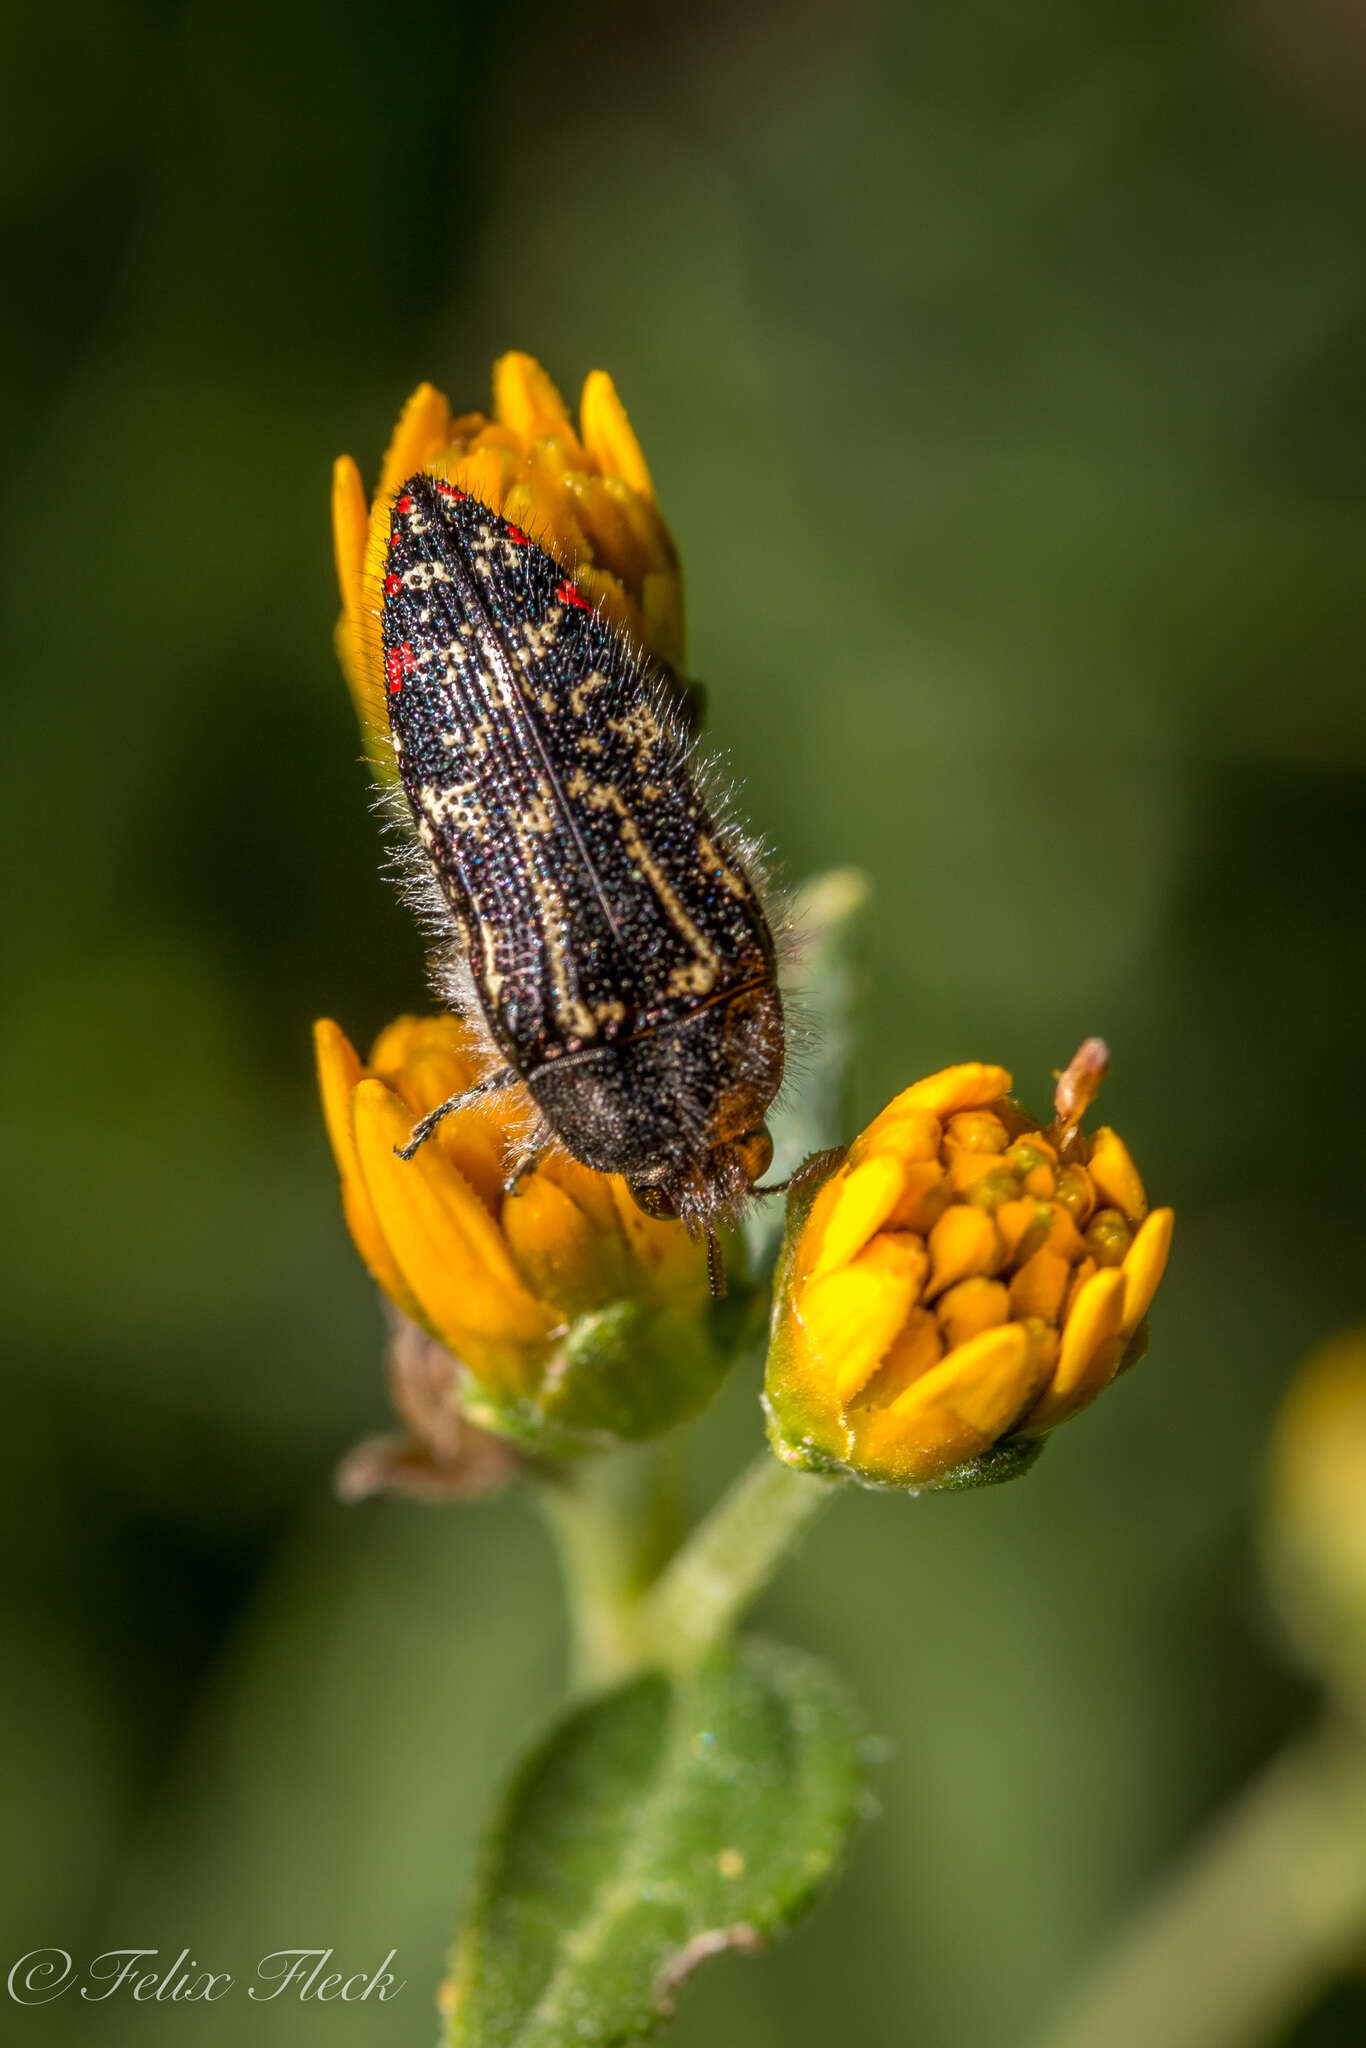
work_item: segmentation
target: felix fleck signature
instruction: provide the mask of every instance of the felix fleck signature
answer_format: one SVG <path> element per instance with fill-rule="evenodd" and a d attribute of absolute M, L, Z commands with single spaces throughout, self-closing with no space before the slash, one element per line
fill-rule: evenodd
<path fill-rule="evenodd" d="M 82 2000 L 99 2003 L 119 1995 L 158 2004 L 217 2002 L 243 1982 L 232 1971 L 207 1969 L 184 1947 L 168 1966 L 161 1965 L 159 1948 L 130 1947 L 105 1950 L 82 1968 L 66 1950 L 54 1947 L 31 1950 L 12 1965 L 6 1982 L 10 1998 L 23 2006 L 48 2003 L 76 1987 Z M 305 2003 L 386 2001 L 401 1992 L 406 1981 L 393 1975 L 396 1951 L 391 1949 L 377 1968 L 351 1972 L 333 1967 L 333 1948 L 289 1947 L 262 1956 L 245 1988 L 248 1999 L 262 2003 L 288 1996 Z"/>

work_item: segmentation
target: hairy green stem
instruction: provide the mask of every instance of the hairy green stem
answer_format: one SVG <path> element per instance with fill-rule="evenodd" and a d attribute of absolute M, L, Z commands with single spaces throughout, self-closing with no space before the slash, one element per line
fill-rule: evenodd
<path fill-rule="evenodd" d="M 1044 2037 L 1044 2048 L 1247 2048 L 1279 2040 L 1287 2023 L 1366 1946 L 1366 1760 L 1359 1735 L 1330 1727 L 1280 1756 L 1244 1791 L 1128 1930 L 1057 2029 Z"/>
<path fill-rule="evenodd" d="M 536 1490 L 560 1552 L 572 1628 L 571 1681 L 576 1690 L 609 1684 L 640 1666 L 647 1652 L 641 1622 L 643 1597 L 680 1538 L 682 1507 L 676 1445 L 668 1437 L 646 1445 L 616 1450 L 543 1472 Z"/>
<path fill-rule="evenodd" d="M 641 1619 L 644 1637 L 657 1660 L 675 1668 L 687 1668 L 728 1635 L 743 1612 L 765 1587 L 808 1524 L 838 1489 L 839 1484 L 785 1467 L 770 1451 L 762 1452 L 674 1556 L 650 1594 Z"/>

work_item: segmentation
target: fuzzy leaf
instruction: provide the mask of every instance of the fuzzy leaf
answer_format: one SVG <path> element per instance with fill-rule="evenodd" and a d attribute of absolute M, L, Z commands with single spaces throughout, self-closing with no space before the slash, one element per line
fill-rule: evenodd
<path fill-rule="evenodd" d="M 495 1819 L 454 1963 L 455 1998 L 447 2035 L 452 2048 L 602 2048 L 639 2041 L 672 2012 L 676 1989 L 701 1961 L 728 1948 L 756 1949 L 792 1922 L 834 1874 L 861 1801 L 861 1727 L 832 1674 L 815 1659 L 769 1645 L 752 1643 L 719 1653 L 686 1680 L 650 1673 L 569 1712 L 516 1773 Z"/>

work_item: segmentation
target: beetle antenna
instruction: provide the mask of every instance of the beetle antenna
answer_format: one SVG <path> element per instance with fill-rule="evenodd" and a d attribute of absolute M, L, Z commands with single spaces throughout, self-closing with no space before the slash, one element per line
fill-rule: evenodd
<path fill-rule="evenodd" d="M 725 1267 L 720 1242 L 714 1230 L 708 1228 L 706 1234 L 708 1280 L 711 1297 L 716 1300 L 723 1299 L 727 1293 Z"/>

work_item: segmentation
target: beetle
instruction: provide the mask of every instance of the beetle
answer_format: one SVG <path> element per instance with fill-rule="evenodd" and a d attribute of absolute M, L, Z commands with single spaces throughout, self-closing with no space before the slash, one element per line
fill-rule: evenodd
<path fill-rule="evenodd" d="M 588 1168 L 623 1175 L 639 1208 L 706 1233 L 714 1262 L 714 1227 L 733 1220 L 773 1157 L 764 1117 L 781 1084 L 786 1040 L 773 937 L 739 837 L 705 795 L 680 708 L 681 686 L 590 604 L 562 565 L 523 530 L 445 479 L 419 473 L 394 493 L 382 583 L 381 633 L 386 696 L 395 757 L 416 837 L 417 896 L 441 942 L 434 972 L 450 1006 L 484 1022 L 491 1044 L 491 1068 L 477 1087 L 442 1104 L 416 1126 L 402 1156 L 410 1157 L 446 1114 L 485 1090 L 522 1083 L 537 1117 L 513 1180 L 554 1141 Z"/>

